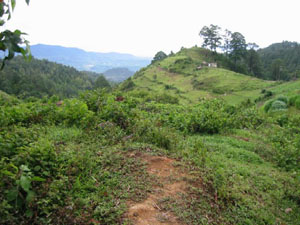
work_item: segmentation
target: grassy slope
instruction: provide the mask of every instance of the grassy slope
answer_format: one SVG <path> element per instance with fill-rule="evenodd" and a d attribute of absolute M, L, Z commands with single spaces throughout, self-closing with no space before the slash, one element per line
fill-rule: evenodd
<path fill-rule="evenodd" d="M 288 97 L 295 95 L 300 94 L 300 80 L 295 80 L 297 81 L 292 81 L 283 83 L 279 85 L 269 88 L 269 89 L 277 95 L 284 95 Z"/>
<path fill-rule="evenodd" d="M 212 63 L 210 53 L 203 49 L 194 47 L 190 49 L 185 49 L 173 56 L 167 58 L 162 61 L 150 66 L 145 70 L 133 78 L 134 83 L 137 85 L 137 89 L 145 89 L 157 92 L 163 92 L 167 90 L 168 92 L 179 96 L 182 103 L 197 103 L 200 98 L 222 98 L 232 104 L 237 104 L 249 98 L 249 99 L 253 100 L 260 96 L 262 88 L 263 89 L 271 88 L 278 83 L 270 81 L 265 81 L 252 77 L 237 73 L 221 68 L 206 68 L 198 71 L 197 68 L 204 60 Z"/>
<path fill-rule="evenodd" d="M 73 126 L 39 123 L 28 125 L 15 124 L 4 129 L 0 133 L 3 142 L 10 145 L 0 145 L 0 149 L 6 150 L 6 146 L 12 146 L 10 151 L 16 150 L 16 156 L 9 162 L 27 164 L 33 173 L 48 179 L 42 183 L 33 182 L 33 189 L 36 188 L 37 200 L 31 209 L 38 214 L 20 217 L 24 212 L 0 212 L 8 218 L 0 217 L 3 224 L 8 221 L 12 224 L 17 224 L 21 218 L 24 224 L 58 224 L 127 224 L 122 216 L 127 209 L 126 201 L 139 201 L 146 198 L 147 194 L 154 190 L 155 177 L 150 177 L 143 162 L 137 158 L 131 152 L 164 155 L 181 159 L 182 165 L 189 169 L 191 177 L 185 178 L 189 184 L 188 192 L 179 198 L 159 199 L 158 206 L 164 212 L 171 211 L 186 224 L 300 224 L 299 185 L 299 173 L 292 171 L 288 172 L 277 166 L 272 157 L 276 149 L 273 145 L 273 136 L 267 137 L 275 129 L 270 124 L 257 128 L 235 130 L 213 135 L 204 134 L 200 135 L 184 134 L 176 130 L 161 126 L 160 117 L 163 113 L 155 110 L 151 114 L 151 107 L 142 104 L 136 109 L 132 110 L 132 106 L 124 101 L 110 101 L 102 96 L 103 102 L 109 102 L 100 107 L 99 116 L 108 115 L 116 116 L 115 112 L 123 112 L 128 106 L 129 112 L 140 111 L 137 115 L 124 117 L 129 120 L 140 118 L 132 130 L 133 138 L 125 140 L 129 134 L 114 123 L 103 122 L 101 127 L 97 120 L 92 121 L 94 125 L 87 129 Z M 44 159 L 47 163 L 37 170 L 32 163 L 41 163 Z M 7 192 L 11 188 L 2 188 L 0 192 L 0 199 L 4 196 L 1 192 Z M 6 185 L 13 186 L 15 183 L 5 178 Z M 5 161 L 1 161 L 0 169 L 6 168 Z M 48 152 L 56 156 L 48 160 Z M 47 107 L 47 104 L 38 104 L 40 108 Z M 52 111 L 61 108 L 54 106 L 50 108 Z M 166 142 L 168 149 L 162 148 Z M 51 171 L 51 175 L 42 173 Z M 0 207 L 6 207 L 5 202 Z M 128 95 L 125 99 L 131 99 Z"/>

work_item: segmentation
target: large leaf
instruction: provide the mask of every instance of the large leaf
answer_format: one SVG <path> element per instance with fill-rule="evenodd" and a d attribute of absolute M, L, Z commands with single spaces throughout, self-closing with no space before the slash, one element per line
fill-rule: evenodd
<path fill-rule="evenodd" d="M 26 198 L 26 202 L 28 203 L 32 202 L 35 198 L 36 196 L 35 192 L 31 191 L 30 190 L 27 194 Z"/>
<path fill-rule="evenodd" d="M 30 191 L 31 185 L 31 180 L 29 178 L 25 176 L 21 176 L 20 180 L 20 184 L 23 189 L 28 193 Z"/>
<path fill-rule="evenodd" d="M 32 178 L 31 181 L 43 182 L 47 180 L 46 179 L 36 176 Z"/>
<path fill-rule="evenodd" d="M 6 197 L 9 202 L 16 200 L 18 195 L 18 190 L 15 188 L 14 188 L 10 190 L 6 193 Z"/>
<path fill-rule="evenodd" d="M 11 5 L 13 11 L 16 5 L 16 0 L 11 0 Z"/>

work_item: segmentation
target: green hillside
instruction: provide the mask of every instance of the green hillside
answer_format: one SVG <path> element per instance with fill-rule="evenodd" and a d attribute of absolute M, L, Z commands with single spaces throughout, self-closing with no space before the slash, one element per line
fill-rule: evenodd
<path fill-rule="evenodd" d="M 13 95 L 17 96 L 21 98 L 32 97 L 40 98 L 44 96 L 50 96 L 55 95 L 61 98 L 72 97 L 77 96 L 80 91 L 88 90 L 99 87 L 105 86 L 109 86 L 105 78 L 96 73 L 78 71 L 75 68 L 52 62 L 45 60 L 39 60 L 34 58 L 29 62 L 26 61 L 20 56 L 8 62 L 4 69 L 0 71 L 0 90 Z M 102 80 L 98 80 L 100 76 Z"/>
<path fill-rule="evenodd" d="M 296 42 L 283 41 L 282 43 L 275 43 L 265 48 L 258 50 L 258 54 L 260 55 L 264 68 L 265 77 L 272 79 L 280 78 L 282 80 L 289 80 L 300 77 L 300 44 Z M 280 68 L 280 70 L 277 69 Z"/>
<path fill-rule="evenodd" d="M 231 104 L 237 104 L 248 99 L 253 100 L 261 96 L 262 89 L 267 89 L 278 85 L 279 83 L 272 81 L 266 81 L 253 77 L 233 72 L 223 68 L 226 67 L 226 62 L 222 56 L 212 53 L 208 50 L 200 48 L 194 47 L 190 49 L 183 49 L 175 55 L 170 56 L 143 69 L 138 72 L 133 76 L 132 80 L 135 85 L 135 90 L 146 90 L 158 92 L 167 92 L 180 98 L 180 102 L 185 103 L 196 103 L 203 98 L 220 98 L 224 99 Z M 210 62 L 217 62 L 219 68 L 209 68 L 209 67 L 198 69 L 203 61 Z"/>

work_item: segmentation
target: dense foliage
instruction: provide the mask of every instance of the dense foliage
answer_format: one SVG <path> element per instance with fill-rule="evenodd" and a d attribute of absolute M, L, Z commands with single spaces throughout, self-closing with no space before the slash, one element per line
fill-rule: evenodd
<path fill-rule="evenodd" d="M 273 44 L 266 48 L 262 49 L 258 51 L 265 69 L 265 76 L 270 79 L 284 80 L 288 80 L 300 77 L 300 44 L 296 42 L 292 42 L 284 41 L 285 42 Z"/>
<path fill-rule="evenodd" d="M 300 76 L 299 58 L 300 52 L 300 45 L 296 42 L 291 42 L 285 41 L 281 43 L 274 44 L 264 49 L 257 50 L 259 46 L 254 43 L 247 43 L 245 38 L 240 32 L 232 32 L 228 30 L 222 31 L 222 29 L 216 25 L 210 25 L 209 27 L 205 26 L 202 28 L 199 35 L 203 40 L 202 47 L 208 48 L 216 54 L 218 49 L 222 52 L 218 55 L 224 55 L 227 59 L 227 64 L 225 68 L 241 73 L 264 79 L 275 80 L 290 80 Z"/>
<path fill-rule="evenodd" d="M 18 100 L 3 93 L 0 96 L 0 201 L 0 224 L 39 224 L 113 224 L 122 223 L 122 216 L 126 209 L 126 200 L 131 199 L 142 199 L 150 188 L 151 180 L 139 161 L 128 156 L 131 150 L 154 149 L 161 153 L 174 154 L 193 164 L 193 169 L 198 168 L 204 185 L 193 189 L 192 198 L 192 212 L 182 207 L 179 217 L 188 224 L 203 224 L 199 217 L 204 214 L 208 203 L 217 197 L 218 214 L 209 214 L 216 223 L 235 224 L 272 224 L 279 220 L 283 223 L 299 224 L 299 170 L 300 117 L 296 115 L 287 115 L 285 111 L 275 115 L 266 115 L 251 104 L 243 104 L 236 107 L 227 105 L 223 100 L 203 100 L 197 105 L 185 106 L 179 105 L 170 97 L 160 97 L 149 92 L 139 91 L 128 93 L 97 91 L 86 91 L 77 98 L 66 99 L 58 104 L 55 97 L 32 102 Z M 292 213 L 286 214 L 281 208 L 292 208 Z M 275 101 L 284 101 L 288 100 L 282 97 Z M 194 202 L 201 197 L 201 204 Z"/>
<path fill-rule="evenodd" d="M 0 90 L 4 91 L 4 92 L 18 96 L 22 98 L 31 96 L 41 98 L 39 97 L 56 95 L 61 98 L 70 97 L 78 95 L 79 91 L 96 88 L 111 87 L 104 77 L 97 74 L 98 80 L 94 73 L 93 76 L 88 73 L 80 72 L 73 68 L 44 60 L 33 59 L 29 62 L 25 61 L 22 57 L 19 56 L 7 63 L 6 67 L 0 73 Z"/>

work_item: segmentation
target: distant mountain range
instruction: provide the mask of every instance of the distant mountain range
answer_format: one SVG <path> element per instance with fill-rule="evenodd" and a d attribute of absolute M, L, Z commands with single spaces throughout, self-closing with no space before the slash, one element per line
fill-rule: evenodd
<path fill-rule="evenodd" d="M 39 44 L 31 46 L 32 55 L 38 59 L 46 59 L 55 62 L 74 67 L 79 70 L 91 71 L 101 73 L 108 70 L 119 67 L 127 68 L 132 71 L 136 71 L 143 67 L 147 66 L 151 62 L 151 58 L 139 57 L 133 55 L 113 52 L 109 53 L 88 52 L 78 48 L 73 48 L 58 46 Z"/>

